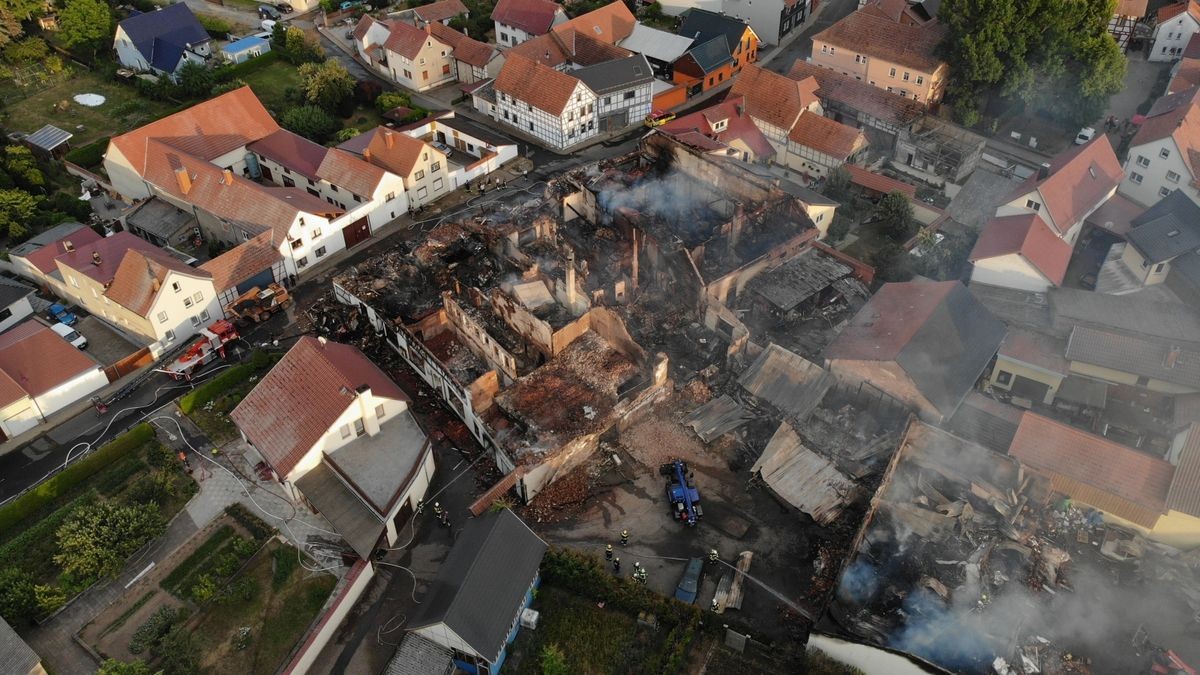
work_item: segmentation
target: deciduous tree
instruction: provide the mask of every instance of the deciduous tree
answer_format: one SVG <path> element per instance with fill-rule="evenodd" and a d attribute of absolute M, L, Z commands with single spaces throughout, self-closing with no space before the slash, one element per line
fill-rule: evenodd
<path fill-rule="evenodd" d="M 111 12 L 108 5 L 101 0 L 67 0 L 58 15 L 58 20 L 63 43 L 70 48 L 78 47 L 93 57 L 105 43 L 111 39 L 113 24 Z"/>
<path fill-rule="evenodd" d="M 165 526 L 156 503 L 123 505 L 109 500 L 79 509 L 57 532 L 59 552 L 54 558 L 64 571 L 82 578 L 95 579 L 114 576 L 119 572 L 128 556 L 162 532 Z"/>
<path fill-rule="evenodd" d="M 301 85 L 306 101 L 327 111 L 333 111 L 354 92 L 355 80 L 339 62 L 331 60 L 318 63 L 306 63 L 299 66 Z"/>

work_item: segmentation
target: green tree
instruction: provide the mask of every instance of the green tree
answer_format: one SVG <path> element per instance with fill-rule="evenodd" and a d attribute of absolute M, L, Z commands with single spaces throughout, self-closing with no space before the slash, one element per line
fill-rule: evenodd
<path fill-rule="evenodd" d="M 156 655 L 165 675 L 192 675 L 198 672 L 199 660 L 199 647 L 192 632 L 185 625 L 176 625 L 165 635 L 158 642 L 151 651 Z"/>
<path fill-rule="evenodd" d="M 272 38 L 272 49 L 278 51 L 283 59 L 295 65 L 310 62 L 321 61 L 325 58 L 323 49 L 317 44 L 309 40 L 301 28 L 294 26 L 287 26 L 278 22 L 273 29 Z"/>
<path fill-rule="evenodd" d="M 10 12 L 19 20 L 29 20 L 37 16 L 42 15 L 47 5 L 43 0 L 4 0 L 3 5 L 6 10 Z"/>
<path fill-rule="evenodd" d="M 375 104 L 380 113 L 384 114 L 400 106 L 408 106 L 410 102 L 409 97 L 401 92 L 391 91 L 387 91 L 379 95 L 376 99 Z"/>
<path fill-rule="evenodd" d="M 905 281 L 910 279 L 912 275 L 908 268 L 907 263 L 908 256 L 904 250 L 899 244 L 890 241 L 871 253 L 869 263 L 875 268 L 877 278 L 886 282 Z"/>
<path fill-rule="evenodd" d="M 23 32 L 21 21 L 9 8 L 0 5 L 0 48 L 4 47 L 21 36 Z"/>
<path fill-rule="evenodd" d="M 837 199 L 844 199 L 848 197 L 852 179 L 850 172 L 843 166 L 837 166 L 829 172 L 826 178 L 825 189 L 826 194 L 832 198 Z"/>
<path fill-rule="evenodd" d="M 60 31 L 64 45 L 70 48 L 79 48 L 94 58 L 97 52 L 111 39 L 113 24 L 110 8 L 103 0 L 67 0 L 58 15 Z"/>
<path fill-rule="evenodd" d="M 28 235 L 26 223 L 33 218 L 40 200 L 26 191 L 18 189 L 0 189 L 0 234 L 6 233 L 12 239 L 18 239 Z"/>
<path fill-rule="evenodd" d="M 30 149 L 26 146 L 10 145 L 4 148 L 3 162 L 5 173 L 18 185 L 28 190 L 44 190 L 45 184 L 45 177 Z"/>
<path fill-rule="evenodd" d="M 156 504 L 122 504 L 106 501 L 78 509 L 57 531 L 59 553 L 53 557 L 65 572 L 87 579 L 94 579 L 114 576 L 119 572 L 127 557 L 164 530 L 165 524 Z"/>
<path fill-rule="evenodd" d="M 283 127 L 318 143 L 323 143 L 327 140 L 337 131 L 340 126 L 339 122 L 327 112 L 318 106 L 306 105 L 291 108 L 285 111 L 280 118 L 280 123 Z"/>
<path fill-rule="evenodd" d="M 827 231 L 827 239 L 829 244 L 835 244 L 842 241 L 850 231 L 851 223 L 849 219 L 840 213 L 835 213 L 834 218 Z"/>
<path fill-rule="evenodd" d="M 301 77 L 301 86 L 306 102 L 320 107 L 327 111 L 333 111 L 353 93 L 356 81 L 341 64 L 333 59 L 318 63 L 307 63 L 300 65 L 298 69 Z"/>
<path fill-rule="evenodd" d="M 559 646 L 555 642 L 544 646 L 540 654 L 540 661 L 541 671 L 543 675 L 567 675 L 570 671 L 567 664 L 565 655 Z"/>
<path fill-rule="evenodd" d="M 66 603 L 67 597 L 67 591 L 57 586 L 53 586 L 38 584 L 34 589 L 37 604 L 38 612 L 42 614 L 49 614 L 61 607 Z"/>
<path fill-rule="evenodd" d="M 210 96 L 216 80 L 215 75 L 212 70 L 205 65 L 189 61 L 179 69 L 178 76 L 180 91 L 183 96 L 190 98 L 204 98 Z"/>
<path fill-rule="evenodd" d="M 37 603 L 33 579 L 31 575 L 20 569 L 9 567 L 0 570 L 0 616 L 10 624 L 19 626 L 32 620 L 37 612 Z"/>
<path fill-rule="evenodd" d="M 913 208 L 907 197 L 899 191 L 886 194 L 880 201 L 876 211 L 876 226 L 881 233 L 893 242 L 903 242 L 912 236 L 914 229 Z"/>
<path fill-rule="evenodd" d="M 49 46 L 42 38 L 30 36 L 9 43 L 3 50 L 4 60 L 15 65 L 25 65 L 42 61 L 49 55 Z"/>
<path fill-rule="evenodd" d="M 163 671 L 154 671 L 146 664 L 140 660 L 136 660 L 132 662 L 123 662 L 111 658 L 104 661 L 100 666 L 96 675 L 159 675 Z"/>
<path fill-rule="evenodd" d="M 214 97 L 233 91 L 247 85 L 245 81 L 239 78 L 235 78 L 227 82 L 215 85 L 211 91 L 211 95 Z"/>

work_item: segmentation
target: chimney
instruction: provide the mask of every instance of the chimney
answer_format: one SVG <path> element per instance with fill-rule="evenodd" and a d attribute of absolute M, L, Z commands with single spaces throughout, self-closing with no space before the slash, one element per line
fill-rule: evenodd
<path fill-rule="evenodd" d="M 101 254 L 97 251 L 93 251 L 92 256 L 92 261 L 93 265 L 99 266 L 102 262 Z"/>
<path fill-rule="evenodd" d="M 233 181 L 233 171 L 229 168 L 225 168 L 223 171 L 223 177 L 222 182 L 226 185 L 232 185 Z"/>
<path fill-rule="evenodd" d="M 636 292 L 639 287 L 639 256 L 638 231 L 635 227 L 631 232 L 632 236 L 631 276 L 632 286 L 632 290 Z"/>
<path fill-rule="evenodd" d="M 386 146 L 389 149 L 393 148 L 394 143 L 393 132 L 389 130 L 385 130 L 383 133 Z"/>
<path fill-rule="evenodd" d="M 365 148 L 363 151 L 363 157 L 364 161 L 370 162 L 371 160 L 372 154 L 369 148 Z"/>
<path fill-rule="evenodd" d="M 731 249 L 738 243 L 746 217 L 744 213 L 744 207 L 739 201 L 735 208 L 735 212 L 730 222 L 730 226 L 728 244 Z"/>
<path fill-rule="evenodd" d="M 1170 369 L 1174 369 L 1176 366 L 1182 350 L 1176 346 L 1172 346 L 1169 350 L 1164 361 L 1164 367 Z"/>
<path fill-rule="evenodd" d="M 572 312 L 576 303 L 576 280 L 575 257 L 574 250 L 568 251 L 566 275 L 566 284 L 567 302 Z"/>
<path fill-rule="evenodd" d="M 75 248 L 73 244 L 70 240 L 64 240 L 63 245 L 64 251 L 69 252 L 74 251 Z"/>
<path fill-rule="evenodd" d="M 152 288 L 152 292 L 156 293 L 160 290 L 161 286 L 160 281 L 156 278 L 152 278 L 151 282 Z"/>
<path fill-rule="evenodd" d="M 175 175 L 179 188 L 184 195 L 188 194 L 191 188 L 191 178 L 185 166 L 175 169 Z"/>
<path fill-rule="evenodd" d="M 1050 168 L 1050 163 L 1042 163 L 1038 170 L 1037 176 L 1039 180 L 1043 180 L 1049 176 Z"/>
<path fill-rule="evenodd" d="M 320 336 L 317 338 L 320 345 L 323 346 L 327 344 L 327 340 L 324 336 Z"/>

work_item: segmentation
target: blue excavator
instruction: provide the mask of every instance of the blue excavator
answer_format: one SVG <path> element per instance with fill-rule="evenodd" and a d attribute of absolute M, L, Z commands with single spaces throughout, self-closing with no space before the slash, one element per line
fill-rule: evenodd
<path fill-rule="evenodd" d="M 666 486 L 666 494 L 672 506 L 673 517 L 692 526 L 696 524 L 699 518 L 703 515 L 700 503 L 700 494 L 694 483 L 693 475 L 689 471 L 686 462 L 677 459 L 660 466 L 660 474 L 667 477 Z"/>

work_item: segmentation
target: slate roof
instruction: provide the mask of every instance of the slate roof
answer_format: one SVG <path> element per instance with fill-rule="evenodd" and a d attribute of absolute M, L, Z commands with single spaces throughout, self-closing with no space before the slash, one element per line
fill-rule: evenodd
<path fill-rule="evenodd" d="M 1077 500 L 1150 528 L 1165 509 L 1166 499 L 1175 469 L 1169 462 L 1118 444 L 1107 439 L 1026 411 L 1008 452 L 1030 468 L 1051 474 L 1052 486 Z"/>
<path fill-rule="evenodd" d="M 0 408 L 25 396 L 37 397 L 71 380 L 88 371 L 100 368 L 99 364 L 83 351 L 68 343 L 48 326 L 33 320 L 28 320 L 0 334 Z"/>
<path fill-rule="evenodd" d="M 926 73 L 932 73 L 945 63 L 935 55 L 935 49 L 946 33 L 946 28 L 935 22 L 919 25 L 897 23 L 878 15 L 858 10 L 811 37 L 814 42 L 820 41 L 862 54 L 882 59 Z"/>
<path fill-rule="evenodd" d="M 170 73 L 176 70 L 186 48 L 190 45 L 196 45 L 209 41 L 210 37 L 185 3 L 169 4 L 155 11 L 135 14 L 118 23 L 149 64 L 156 69 Z"/>
<path fill-rule="evenodd" d="M 295 485 L 316 510 L 332 524 L 334 528 L 361 558 L 369 560 L 386 527 L 382 519 L 366 505 L 327 463 L 323 460 L 295 481 Z"/>
<path fill-rule="evenodd" d="M 468 9 L 461 0 L 439 0 L 426 5 L 419 6 L 413 9 L 415 15 L 428 22 L 440 22 L 461 15 L 465 15 L 469 13 Z"/>
<path fill-rule="evenodd" d="M 1186 433 L 1176 466 L 1175 472 L 1167 496 L 1167 507 L 1194 516 L 1200 517 L 1200 421 L 1193 421 L 1182 433 Z"/>
<path fill-rule="evenodd" d="M 1056 227 L 1060 234 L 1065 233 L 1070 226 L 1081 219 L 1086 212 L 1101 204 L 1124 178 L 1124 173 L 1106 134 L 1099 134 L 1096 138 L 1085 144 L 1059 154 L 1050 163 L 1049 172 L 1045 178 L 1039 178 L 1036 172 L 1011 192 L 1009 199 L 1017 199 L 1038 189 L 1053 222 L 1052 227 Z"/>
<path fill-rule="evenodd" d="M 1182 254 L 1200 249 L 1200 207 L 1181 190 L 1176 189 L 1130 222 L 1132 227 L 1125 237 L 1151 264 L 1168 261 Z"/>
<path fill-rule="evenodd" d="M 1071 333 L 1066 352 L 1066 359 L 1104 367 L 1119 371 L 1169 382 L 1200 391 L 1200 351 L 1183 348 L 1166 341 L 1120 334 L 1077 325 Z M 1177 356 L 1171 356 L 1173 350 L 1178 350 Z"/>
<path fill-rule="evenodd" d="M 573 77 L 519 55 L 510 53 L 495 80 L 494 87 L 496 91 L 505 93 L 538 109 L 555 116 L 561 115 L 579 82 Z"/>
<path fill-rule="evenodd" d="M 40 658 L 33 650 L 12 628 L 4 619 L 0 616 L 0 672 L 4 675 L 28 675 L 33 672 L 40 662 Z"/>
<path fill-rule="evenodd" d="M 921 394 L 943 413 L 951 414 L 969 391 L 997 351 L 1006 331 L 1005 325 L 980 304 L 959 281 L 886 283 L 850 321 L 824 352 L 825 359 L 894 362 L 904 370 Z"/>
<path fill-rule="evenodd" d="M 747 64 L 734 80 L 728 96 L 744 96 L 749 113 L 755 118 L 786 131 L 792 129 L 802 112 L 818 102 L 816 91 L 819 86 L 815 78 L 793 79 L 773 72 L 754 64 Z"/>
<path fill-rule="evenodd" d="M 788 137 L 790 141 L 832 157 L 843 162 L 860 149 L 866 145 L 866 138 L 861 130 L 838 122 L 811 111 L 805 111 L 799 118 L 791 130 Z"/>
<path fill-rule="evenodd" d="M 491 19 L 506 25 L 515 27 L 534 35 L 540 35 L 549 31 L 558 12 L 562 11 L 562 6 L 550 0 L 499 0 L 491 14 Z"/>
<path fill-rule="evenodd" d="M 694 41 L 692 38 L 673 34 L 638 23 L 634 26 L 630 35 L 619 43 L 622 48 L 644 55 L 651 59 L 666 63 L 672 63 L 682 56 L 690 48 Z"/>
<path fill-rule="evenodd" d="M 704 42 L 698 42 L 685 54 L 685 58 L 690 57 L 705 75 L 714 71 L 726 64 L 732 62 L 733 58 L 730 54 L 728 45 L 724 37 L 718 35 Z"/>
<path fill-rule="evenodd" d="M 601 95 L 650 83 L 654 80 L 653 72 L 645 56 L 639 54 L 571 71 L 571 75 L 581 81 L 597 95 Z"/>
<path fill-rule="evenodd" d="M 408 625 L 408 630 L 413 631 L 443 623 L 480 655 L 493 661 L 499 655 L 518 609 L 536 576 L 547 546 L 521 519 L 507 509 L 487 513 L 466 523 L 433 581 L 427 594 Z"/>
<path fill-rule="evenodd" d="M 58 269 L 54 259 L 68 251 L 66 245 L 68 241 L 73 247 L 86 246 L 103 238 L 89 227 L 78 223 L 64 223 L 14 248 L 11 254 L 23 257 L 43 274 L 50 274 Z"/>
<path fill-rule="evenodd" d="M 1065 338 L 1078 325 L 1133 334 L 1140 334 L 1191 345 L 1200 350 L 1200 313 L 1185 305 L 1149 301 L 1129 296 L 1108 295 L 1077 289 L 1060 288 L 1052 290 L 1048 295 L 1055 331 Z"/>
<path fill-rule="evenodd" d="M 352 402 L 359 386 L 368 385 L 376 396 L 408 401 L 407 397 L 400 388 L 359 350 L 351 346 L 304 336 L 297 342 L 230 414 L 231 419 L 281 476 L 286 476 L 305 454 L 330 428 Z"/>
<path fill-rule="evenodd" d="M 691 8 L 683 12 L 681 23 L 677 31 L 678 35 L 693 38 L 698 44 L 722 35 L 725 39 L 726 49 L 732 52 L 741 41 L 747 31 L 753 32 L 749 25 L 744 21 L 735 17 L 703 9 Z"/>
<path fill-rule="evenodd" d="M 984 226 L 968 259 L 972 262 L 1018 253 L 1051 283 L 1059 287 L 1063 282 L 1072 253 L 1072 246 L 1059 238 L 1037 213 L 993 217 Z"/>
<path fill-rule="evenodd" d="M 789 77 L 796 80 L 803 80 L 809 77 L 814 77 L 818 85 L 817 96 L 823 100 L 840 104 L 886 123 L 903 127 L 907 127 L 925 114 L 924 106 L 919 102 L 879 88 L 838 72 L 798 59 L 789 72 Z"/>

